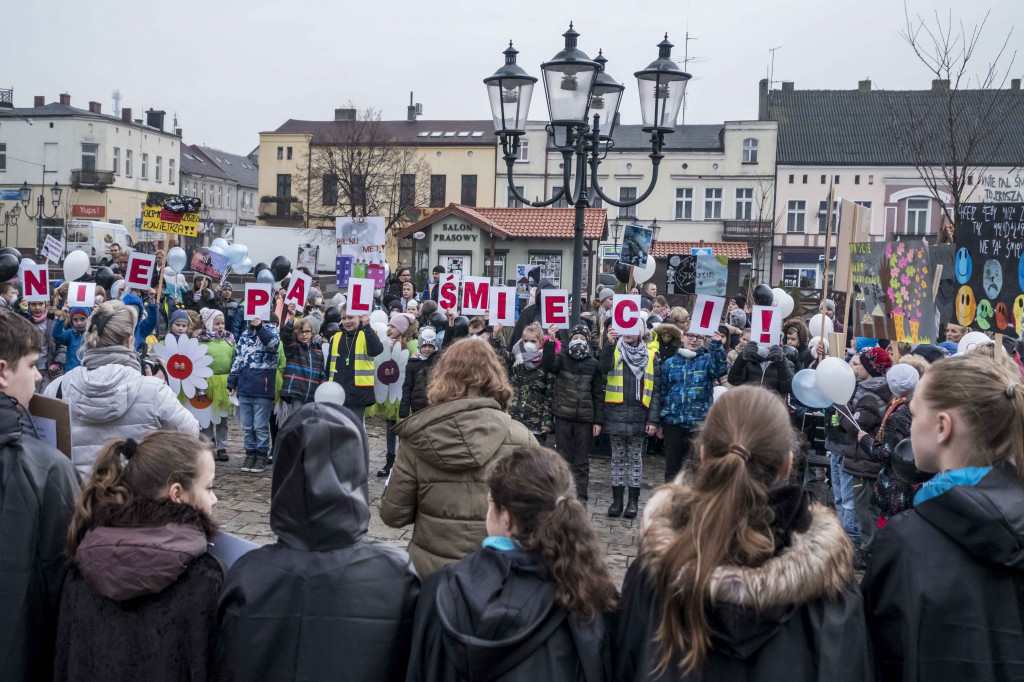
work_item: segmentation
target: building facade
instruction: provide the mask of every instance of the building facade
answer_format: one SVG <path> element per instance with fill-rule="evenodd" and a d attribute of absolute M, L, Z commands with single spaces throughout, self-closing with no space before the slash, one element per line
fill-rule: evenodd
<path fill-rule="evenodd" d="M 200 243 L 208 244 L 215 238 L 228 236 L 235 225 L 256 225 L 256 201 L 258 189 L 258 167 L 247 157 L 228 153 L 209 147 L 187 144 L 182 150 L 181 171 L 181 193 L 200 198 L 203 206 L 210 212 L 208 223 L 200 229 Z"/>

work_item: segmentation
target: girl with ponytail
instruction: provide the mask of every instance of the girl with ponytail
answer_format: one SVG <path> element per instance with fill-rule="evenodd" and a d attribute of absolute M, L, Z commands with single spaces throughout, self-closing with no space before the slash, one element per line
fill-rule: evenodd
<path fill-rule="evenodd" d="M 679 481 L 660 486 L 645 507 L 638 558 L 630 567 L 625 579 L 615 640 L 617 680 L 865 680 L 871 677 L 870 655 L 862 603 L 853 583 L 853 548 L 833 511 L 813 502 L 799 486 L 787 485 L 796 438 L 786 408 L 777 395 L 757 386 L 741 386 L 729 391 L 713 403 L 698 437 L 700 468 L 693 488 Z"/>
<path fill-rule="evenodd" d="M 584 505 L 576 497 L 573 477 L 565 460 L 548 448 L 522 447 L 494 461 L 488 472 L 487 537 L 481 550 L 431 575 L 423 585 L 415 618 L 408 680 L 436 681 L 460 679 L 515 680 L 585 680 L 595 682 L 611 679 L 610 653 L 607 647 L 606 615 L 615 607 L 616 593 Z"/>
<path fill-rule="evenodd" d="M 913 508 L 892 517 L 879 534 L 862 585 L 880 680 L 962 679 L 967 680 L 1003 680 L 1024 678 L 1024 388 L 1018 368 L 997 349 L 998 360 L 971 353 L 936 362 L 921 379 L 909 408 L 914 418 L 910 428 L 914 462 L 919 471 L 936 474 L 915 493 Z"/>
<path fill-rule="evenodd" d="M 221 564 L 206 551 L 217 530 L 211 516 L 216 497 L 213 492 L 214 460 L 210 443 L 188 434 L 155 430 L 137 442 L 131 438 L 108 441 L 103 447 L 84 486 L 68 531 L 67 553 L 70 564 L 60 602 L 54 680 L 208 680 L 216 634 L 218 597 L 223 578 Z"/>

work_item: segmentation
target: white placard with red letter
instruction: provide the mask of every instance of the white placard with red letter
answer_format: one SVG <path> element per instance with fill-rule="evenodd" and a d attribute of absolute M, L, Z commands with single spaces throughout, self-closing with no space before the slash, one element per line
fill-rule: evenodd
<path fill-rule="evenodd" d="M 541 317 L 541 325 L 546 330 L 553 325 L 560 329 L 569 329 L 569 295 L 568 290 L 558 289 L 545 289 L 540 291 Z"/>
<path fill-rule="evenodd" d="M 612 329 L 622 335 L 642 335 L 645 330 L 645 325 L 640 315 L 641 305 L 641 299 L 640 295 L 615 294 L 613 298 L 612 315 Z"/>
<path fill-rule="evenodd" d="M 782 312 L 780 308 L 771 306 L 756 306 L 752 307 L 751 324 L 751 332 L 750 341 L 771 346 L 780 344 L 781 340 L 782 320 Z"/>
<path fill-rule="evenodd" d="M 442 273 L 439 281 L 438 306 L 443 310 L 447 310 L 456 308 L 458 304 L 459 283 L 460 281 L 458 273 Z"/>
<path fill-rule="evenodd" d="M 150 289 L 152 278 L 155 267 L 155 255 L 145 254 L 136 250 L 130 254 L 125 281 L 129 289 Z"/>
<path fill-rule="evenodd" d="M 706 295 L 698 295 L 690 319 L 688 333 L 706 336 L 711 336 L 717 332 L 721 323 L 722 315 L 726 302 L 726 298 Z"/>
<path fill-rule="evenodd" d="M 374 280 L 365 278 L 349 278 L 348 299 L 346 309 L 347 315 L 369 315 L 373 306 L 373 297 L 375 285 Z"/>
<path fill-rule="evenodd" d="M 272 292 L 273 284 L 269 283 L 246 283 L 245 287 L 244 308 L 244 320 L 259 319 L 265 321 L 271 320 L 271 312 Z"/>
<path fill-rule="evenodd" d="M 484 314 L 488 308 L 489 299 L 490 279 L 487 277 L 465 276 L 463 283 L 463 295 L 461 311 L 463 315 L 469 316 L 480 315 Z"/>
<path fill-rule="evenodd" d="M 517 297 L 516 289 L 512 287 L 491 286 L 488 305 L 490 314 L 488 324 L 492 325 L 499 324 L 505 326 L 512 326 L 516 325 L 515 312 Z"/>
<path fill-rule="evenodd" d="M 30 265 L 23 268 L 21 275 L 24 285 L 24 299 L 29 302 L 47 302 L 50 298 L 49 293 L 48 268 L 45 263 L 40 265 Z"/>
<path fill-rule="evenodd" d="M 69 308 L 80 307 L 93 308 L 95 304 L 96 288 L 96 283 L 71 282 L 69 285 L 67 303 Z"/>
<path fill-rule="evenodd" d="M 297 309 L 301 311 L 304 307 L 311 287 L 311 278 L 307 275 L 297 270 L 293 270 L 290 275 L 289 280 L 289 286 L 285 296 L 284 301 L 286 306 L 293 302 L 296 304 Z"/>

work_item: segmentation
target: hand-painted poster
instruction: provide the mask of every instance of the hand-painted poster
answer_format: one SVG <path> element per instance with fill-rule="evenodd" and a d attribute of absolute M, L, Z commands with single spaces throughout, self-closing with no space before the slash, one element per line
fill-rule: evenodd
<path fill-rule="evenodd" d="M 650 251 L 653 231 L 651 229 L 638 224 L 625 225 L 622 248 L 620 254 L 619 261 L 629 265 L 642 267 L 646 264 L 648 255 Z"/>
<path fill-rule="evenodd" d="M 928 258 L 930 271 L 937 280 L 932 279 L 935 286 L 934 298 L 936 313 L 940 318 L 936 321 L 943 322 L 955 321 L 955 298 L 959 286 L 956 281 L 954 260 L 956 251 L 956 244 L 948 243 L 949 244 L 933 245 L 928 247 Z"/>
<path fill-rule="evenodd" d="M 375 265 L 383 266 L 385 262 L 385 221 L 383 217 L 336 217 L 337 256 L 336 264 L 337 276 L 338 287 L 347 287 L 349 277 L 366 278 L 368 266 Z"/>
<path fill-rule="evenodd" d="M 728 257 L 701 254 L 696 256 L 694 293 L 720 297 L 724 297 L 726 293 L 726 287 L 728 276 Z"/>
<path fill-rule="evenodd" d="M 856 336 L 880 339 L 895 339 L 895 333 L 890 317 L 891 310 L 887 294 L 888 264 L 884 258 L 887 244 L 883 242 L 850 243 L 850 257 L 849 266 L 852 272 L 853 291 L 850 306 L 850 323 Z"/>
<path fill-rule="evenodd" d="M 185 236 L 196 237 L 198 228 L 199 214 L 202 204 L 199 198 L 156 192 L 148 192 L 143 208 L 142 230 L 156 231 Z"/>
<path fill-rule="evenodd" d="M 955 299 L 955 315 L 959 324 L 972 326 L 983 331 L 1008 332 L 1020 336 L 1024 314 L 1024 204 L 969 203 L 960 205 L 956 229 L 956 253 L 954 259 L 954 274 L 959 287 Z"/>
<path fill-rule="evenodd" d="M 535 267 L 528 264 L 516 264 L 516 290 L 517 298 L 522 299 L 528 299 L 531 286 L 534 286 L 531 280 L 530 273 L 531 268 Z"/>
<path fill-rule="evenodd" d="M 894 331 L 894 341 L 916 343 L 933 343 L 938 334 L 933 297 L 933 280 L 927 258 L 927 246 L 925 242 L 900 241 L 896 242 L 886 242 L 884 261 L 888 268 L 888 277 L 882 279 L 889 300 Z"/>
<path fill-rule="evenodd" d="M 666 294 L 672 294 L 690 295 L 695 294 L 695 284 L 697 261 L 698 255 L 671 255 L 668 259 L 668 267 L 666 273 Z"/>

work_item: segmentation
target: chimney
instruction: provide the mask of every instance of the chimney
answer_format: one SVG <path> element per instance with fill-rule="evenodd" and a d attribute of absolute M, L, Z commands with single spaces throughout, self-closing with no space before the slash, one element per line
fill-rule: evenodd
<path fill-rule="evenodd" d="M 768 100 L 769 82 L 766 78 L 759 81 L 759 103 L 758 120 L 769 120 L 768 111 Z"/>
<path fill-rule="evenodd" d="M 45 106 L 45 96 L 34 96 L 34 107 L 39 108 Z"/>
<path fill-rule="evenodd" d="M 1021 90 L 1021 78 L 1016 78 L 1011 80 L 1010 89 L 1013 90 Z"/>
<path fill-rule="evenodd" d="M 790 81 L 785 81 L 781 83 L 782 87 L 782 92 L 794 92 L 794 82 Z"/>
<path fill-rule="evenodd" d="M 128 123 L 132 123 L 132 108 L 122 107 L 121 112 L 121 118 L 122 122 Z"/>
<path fill-rule="evenodd" d="M 858 82 L 858 92 L 870 92 L 872 83 L 870 79 L 866 79 Z"/>
<path fill-rule="evenodd" d="M 335 111 L 335 121 L 348 121 L 352 122 L 356 121 L 356 108 L 337 108 Z"/>
<path fill-rule="evenodd" d="M 101 104 L 94 101 L 89 101 L 89 112 L 96 114 L 101 114 Z"/>
<path fill-rule="evenodd" d="M 146 124 L 151 127 L 156 128 L 163 132 L 164 124 L 165 111 L 151 109 L 146 111 Z"/>
<path fill-rule="evenodd" d="M 70 98 L 70 94 L 65 93 L 59 95 L 60 104 L 67 106 L 70 106 L 71 102 Z"/>
<path fill-rule="evenodd" d="M 949 90 L 950 84 L 949 80 L 941 79 L 932 79 L 932 92 L 946 92 Z"/>
<path fill-rule="evenodd" d="M 179 128 L 175 128 L 175 135 L 180 138 L 181 136 L 182 138 L 182 128 L 178 127 Z"/>

